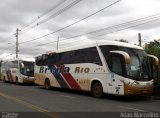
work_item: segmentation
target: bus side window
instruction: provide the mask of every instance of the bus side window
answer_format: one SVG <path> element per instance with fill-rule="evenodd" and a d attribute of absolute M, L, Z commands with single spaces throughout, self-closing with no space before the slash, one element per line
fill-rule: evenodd
<path fill-rule="evenodd" d="M 124 59 L 122 55 L 115 54 L 111 54 L 111 61 L 110 59 L 111 63 L 110 65 L 111 67 L 111 71 L 119 75 L 124 75 L 124 71 L 125 73 L 124 68 L 125 68 Z"/>
<path fill-rule="evenodd" d="M 77 50 L 65 52 L 59 53 L 49 57 L 49 65 L 58 64 L 71 64 L 86 63 L 93 63 L 98 65 L 102 65 L 102 62 L 101 61 L 97 50 L 96 47 L 92 47 L 94 48 L 89 48 Z"/>
<path fill-rule="evenodd" d="M 47 61 L 47 65 L 54 65 L 58 64 L 60 59 L 59 60 L 60 54 L 58 53 L 56 54 L 54 54 L 49 56 Z"/>
<path fill-rule="evenodd" d="M 69 56 L 70 52 L 62 52 L 64 53 L 60 53 L 59 56 L 59 63 L 57 64 L 63 64 L 61 65 L 66 64 L 70 64 L 70 54 Z"/>
<path fill-rule="evenodd" d="M 88 54 L 90 57 L 90 62 L 98 65 L 102 65 L 102 63 L 98 52 L 95 46 L 94 48 L 90 48 L 89 52 L 88 50 Z"/>
<path fill-rule="evenodd" d="M 96 47 L 92 47 L 94 48 L 89 48 L 81 50 L 81 59 L 83 62 L 84 63 L 94 63 L 92 64 L 102 65 L 102 62 L 101 61 L 97 50 Z"/>

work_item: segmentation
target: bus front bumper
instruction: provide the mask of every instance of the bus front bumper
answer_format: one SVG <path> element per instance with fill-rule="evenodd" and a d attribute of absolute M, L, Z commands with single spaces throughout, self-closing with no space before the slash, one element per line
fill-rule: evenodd
<path fill-rule="evenodd" d="M 142 87 L 144 86 L 134 86 L 126 84 L 124 84 L 124 95 L 148 95 L 153 94 L 154 90 L 154 89 L 153 85 Z"/>
<path fill-rule="evenodd" d="M 23 77 L 23 83 L 29 84 L 33 84 L 35 79 L 33 78 L 35 77 Z"/>

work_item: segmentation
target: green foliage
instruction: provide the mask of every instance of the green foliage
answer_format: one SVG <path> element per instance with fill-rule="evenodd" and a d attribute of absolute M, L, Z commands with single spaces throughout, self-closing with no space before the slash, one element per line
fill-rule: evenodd
<path fill-rule="evenodd" d="M 146 53 L 151 54 L 157 56 L 160 60 L 160 38 L 159 40 L 155 40 L 151 42 L 149 42 L 149 43 L 145 45 L 145 49 Z"/>

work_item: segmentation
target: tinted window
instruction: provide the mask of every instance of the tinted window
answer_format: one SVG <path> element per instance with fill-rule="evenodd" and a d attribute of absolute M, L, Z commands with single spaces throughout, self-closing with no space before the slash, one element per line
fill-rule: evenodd
<path fill-rule="evenodd" d="M 110 55 L 110 51 L 116 50 L 120 50 L 118 48 L 118 46 L 107 45 L 105 46 L 100 46 L 100 47 L 105 58 L 110 69 L 111 69 L 110 60 L 111 60 L 110 57 L 111 59 Z"/>
<path fill-rule="evenodd" d="M 83 63 L 92 63 L 100 65 L 102 65 L 98 52 L 96 48 L 97 47 L 92 47 L 94 48 L 89 48 L 77 50 L 66 52 L 60 53 L 50 56 L 49 57 L 48 63 L 49 65 L 62 64 L 68 64 Z"/>
<path fill-rule="evenodd" d="M 41 66 L 46 66 L 48 62 L 48 55 L 46 54 L 44 54 L 41 56 L 36 57 L 36 62 L 35 60 L 36 65 Z"/>
<path fill-rule="evenodd" d="M 24 66 L 25 67 L 21 68 L 20 69 L 21 74 L 32 77 L 34 76 L 34 62 L 31 62 L 23 61 L 20 63 L 23 63 Z"/>
<path fill-rule="evenodd" d="M 112 59 L 112 63 L 110 64 L 112 64 L 111 68 L 112 66 L 112 71 L 120 75 L 122 75 L 123 71 L 122 73 L 122 69 L 121 58 L 119 57 L 113 56 Z"/>

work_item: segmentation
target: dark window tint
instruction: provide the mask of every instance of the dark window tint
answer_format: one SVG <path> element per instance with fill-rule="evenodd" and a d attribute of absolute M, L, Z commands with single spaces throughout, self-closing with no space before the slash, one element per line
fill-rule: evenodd
<path fill-rule="evenodd" d="M 35 60 L 36 65 L 41 66 L 46 66 L 48 62 L 48 55 L 46 54 L 41 55 L 43 56 L 37 56 L 36 58 L 36 62 Z"/>
<path fill-rule="evenodd" d="M 112 71 L 116 73 L 117 74 L 122 75 L 122 69 L 121 58 L 113 56 L 112 59 L 112 61 L 111 66 L 112 64 L 111 68 L 112 66 Z"/>
<path fill-rule="evenodd" d="M 115 50 L 119 50 L 118 47 L 118 46 L 107 45 L 105 46 L 100 46 L 100 47 L 105 58 L 110 69 L 111 69 L 110 60 L 111 57 L 110 56 L 111 53 L 109 52 Z"/>
<path fill-rule="evenodd" d="M 48 63 L 49 65 L 62 64 L 68 64 L 83 63 L 92 63 L 100 65 L 102 65 L 98 52 L 96 48 L 97 47 L 92 47 L 94 48 L 89 48 L 77 50 L 71 51 L 60 53 L 50 56 L 49 57 Z"/>

